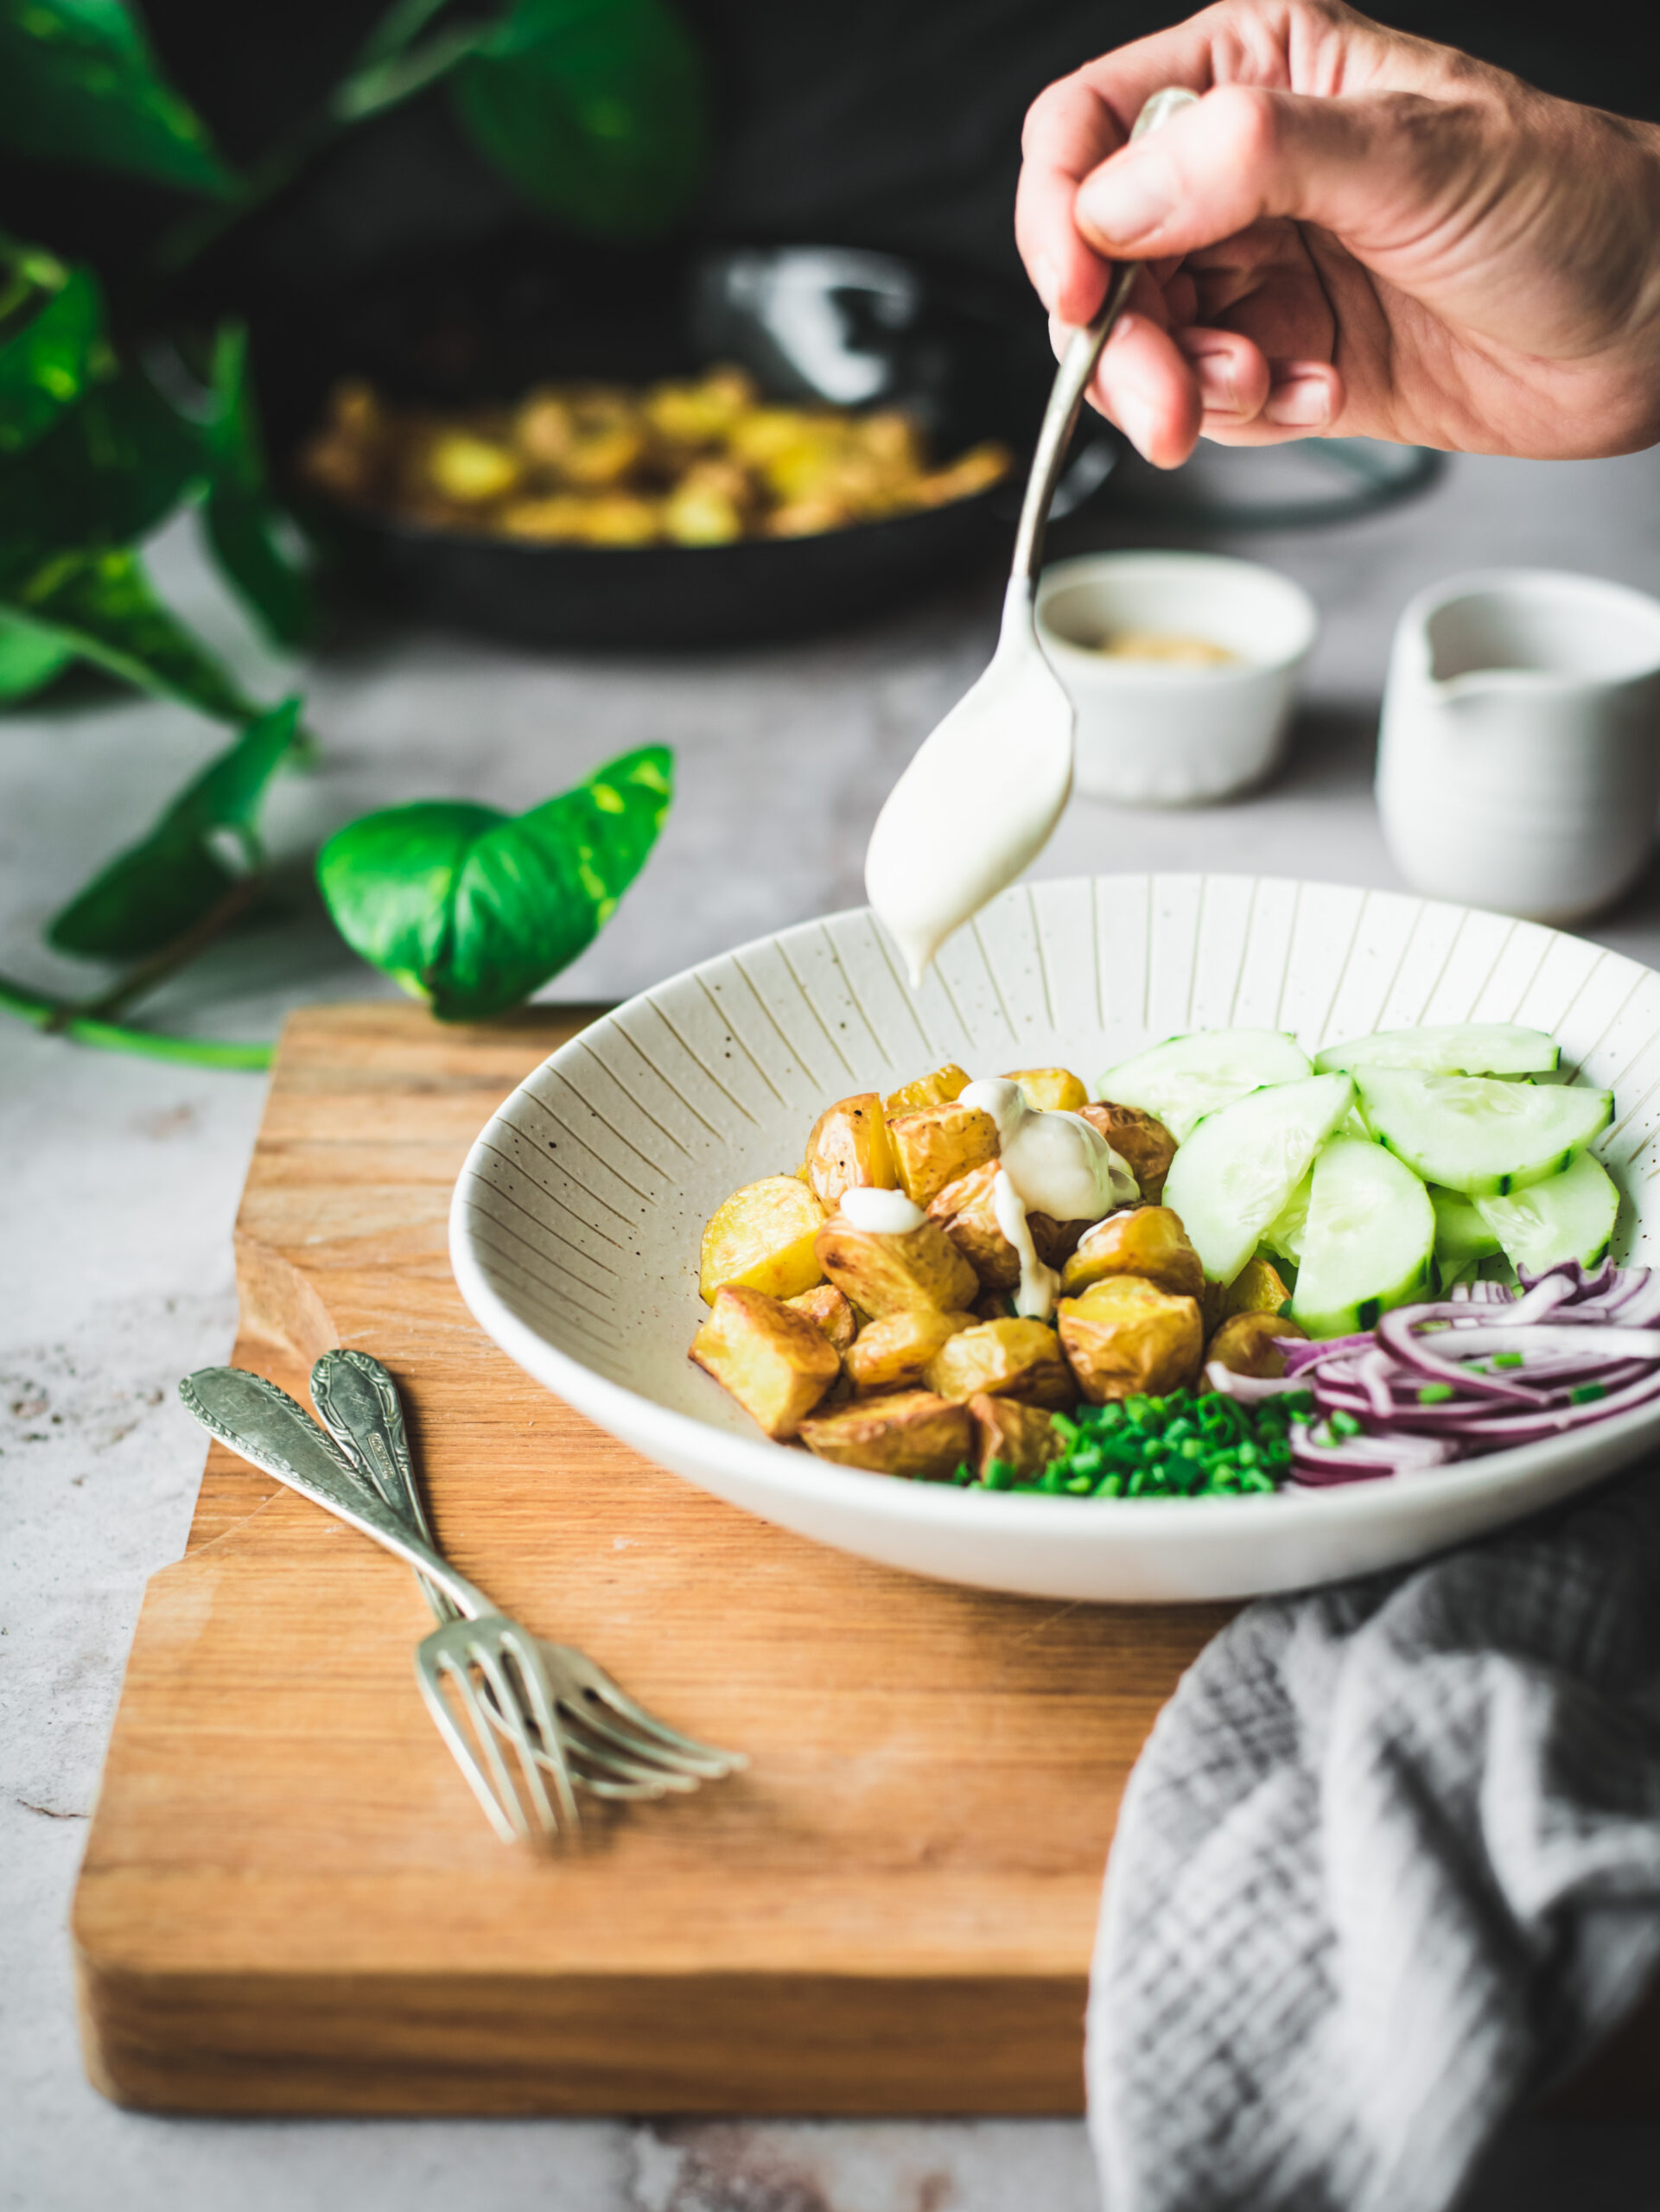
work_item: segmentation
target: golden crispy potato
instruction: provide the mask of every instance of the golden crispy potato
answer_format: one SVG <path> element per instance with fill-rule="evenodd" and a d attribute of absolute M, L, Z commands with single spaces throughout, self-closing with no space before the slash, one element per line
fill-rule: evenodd
<path fill-rule="evenodd" d="M 1073 1295 L 1111 1274 L 1140 1276 L 1173 1294 L 1199 1299 L 1205 1290 L 1204 1266 L 1174 1211 L 1161 1206 L 1142 1206 L 1120 1210 L 1088 1230 L 1062 1270 L 1062 1294 Z"/>
<path fill-rule="evenodd" d="M 647 439 L 639 424 L 620 417 L 588 424 L 579 418 L 576 433 L 559 462 L 560 474 L 569 483 L 592 491 L 621 486 L 645 454 Z"/>
<path fill-rule="evenodd" d="M 532 542 L 578 543 L 587 540 L 593 501 L 585 496 L 566 493 L 512 499 L 493 516 L 494 526 L 507 536 Z"/>
<path fill-rule="evenodd" d="M 1084 1395 L 1095 1403 L 1106 1402 L 1144 1392 L 1159 1395 L 1193 1383 L 1199 1373 L 1204 1343 L 1199 1302 L 1192 1296 L 1170 1294 L 1148 1280 L 1116 1274 L 1091 1285 L 1079 1297 L 1063 1300 L 1058 1310 L 1060 1342 Z"/>
<path fill-rule="evenodd" d="M 641 410 L 655 431 L 672 444 L 695 447 L 707 444 L 724 435 L 747 408 L 754 406 L 757 395 L 754 382 L 742 369 L 726 367 L 715 370 L 696 383 L 660 383 L 646 396 Z"/>
<path fill-rule="evenodd" d="M 1005 1318 L 981 1323 L 947 1340 L 927 1369 L 927 1384 L 942 1396 L 964 1404 L 977 1395 L 1014 1396 L 1030 1403 L 1063 1409 L 1076 1403 L 1078 1391 L 1054 1329 L 1036 1319 Z"/>
<path fill-rule="evenodd" d="M 697 485 L 685 479 L 670 493 L 662 508 L 662 524 L 665 536 L 674 543 L 689 545 L 707 545 L 734 542 L 744 534 L 745 519 L 742 507 L 728 493 L 711 485 Z"/>
<path fill-rule="evenodd" d="M 909 488 L 911 499 L 919 505 L 941 505 L 985 490 L 1008 474 L 1014 461 L 1007 447 L 989 442 L 972 448 L 947 467 L 918 478 Z"/>
<path fill-rule="evenodd" d="M 843 1411 L 804 1421 L 800 1438 L 815 1454 L 842 1465 L 923 1480 L 948 1480 L 973 1453 L 974 1426 L 966 1407 L 952 1404 L 925 1389 L 895 1393 L 858 1402 Z"/>
<path fill-rule="evenodd" d="M 1064 1068 L 1052 1067 L 1008 1071 L 1005 1078 L 1019 1084 L 1027 1107 L 1040 1110 L 1078 1112 L 1089 1103 L 1086 1087 L 1078 1077 Z"/>
<path fill-rule="evenodd" d="M 794 1176 L 772 1176 L 739 1189 L 723 1202 L 703 1230 L 700 1259 L 700 1294 L 711 1305 L 720 1287 L 728 1284 L 760 1290 L 784 1300 L 811 1287 L 824 1279 L 824 1270 L 814 1252 L 814 1241 L 824 1220 L 824 1210 L 812 1192 Z"/>
<path fill-rule="evenodd" d="M 1290 1293 L 1271 1262 L 1258 1255 L 1248 1262 L 1231 1284 L 1205 1283 L 1202 1304 L 1207 1337 L 1235 1314 L 1259 1312 L 1277 1315 L 1290 1300 Z"/>
<path fill-rule="evenodd" d="M 974 1302 L 970 1309 L 979 1320 L 987 1321 L 1012 1317 L 1012 1299 L 1009 1294 L 1000 1291 L 988 1291 Z"/>
<path fill-rule="evenodd" d="M 772 1439 L 781 1441 L 794 1436 L 801 1421 L 819 1402 L 841 1371 L 840 1356 L 812 1319 L 758 1290 L 725 1286 L 716 1294 L 711 1314 L 697 1332 L 689 1355 L 725 1389 Z"/>
<path fill-rule="evenodd" d="M 583 533 L 586 543 L 624 546 L 650 543 L 660 535 L 661 511 L 657 502 L 620 491 L 588 499 Z"/>
<path fill-rule="evenodd" d="M 846 1190 L 855 1187 L 894 1188 L 899 1179 L 879 1095 L 873 1092 L 849 1096 L 829 1108 L 817 1118 L 809 1136 L 802 1175 L 828 1210 L 835 1210 Z"/>
<path fill-rule="evenodd" d="M 925 1307 L 911 1307 L 873 1321 L 862 1330 L 844 1357 L 845 1370 L 855 1389 L 864 1394 L 920 1385 L 932 1357 L 952 1336 L 977 1325 L 974 1313 L 964 1312 L 944 1313 Z"/>
<path fill-rule="evenodd" d="M 1285 1358 L 1274 1339 L 1305 1337 L 1305 1332 L 1294 1320 L 1259 1309 L 1239 1313 L 1224 1320 L 1211 1338 L 1203 1357 L 1205 1370 L 1215 1362 L 1232 1372 L 1255 1377 L 1277 1378 L 1285 1375 Z"/>
<path fill-rule="evenodd" d="M 957 1064 L 947 1063 L 931 1073 L 899 1088 L 884 1099 L 884 1110 L 888 1118 L 926 1107 L 956 1100 L 971 1079 Z"/>
<path fill-rule="evenodd" d="M 837 1352 L 844 1354 L 857 1335 L 859 1324 L 851 1303 L 841 1291 L 825 1281 L 785 1301 L 792 1310 L 804 1314 L 817 1326 Z"/>
<path fill-rule="evenodd" d="M 1000 1167 L 994 1159 L 957 1178 L 937 1194 L 926 1209 L 931 1221 L 936 1222 L 970 1263 L 984 1290 L 1003 1293 L 1014 1290 L 1020 1278 L 1020 1257 L 997 1222 L 992 1201 L 992 1189 Z"/>
<path fill-rule="evenodd" d="M 997 1156 L 999 1141 L 996 1124 L 989 1114 L 954 1101 L 925 1107 L 888 1118 L 887 1126 L 900 1184 L 913 1202 L 925 1208 L 941 1191 L 968 1171 Z"/>
<path fill-rule="evenodd" d="M 1103 1102 L 1081 1108 L 1082 1117 L 1090 1122 L 1130 1169 L 1144 1198 L 1156 1202 L 1162 1194 L 1165 1179 L 1177 1148 L 1176 1140 L 1162 1122 L 1140 1109 Z"/>
<path fill-rule="evenodd" d="M 974 1421 L 978 1450 L 976 1468 L 983 1479 L 994 1459 L 1004 1463 L 1022 1480 L 1033 1480 L 1053 1459 L 1061 1455 L 1065 1446 L 1048 1410 L 1013 1399 L 981 1394 L 969 1401 L 969 1410 Z"/>
<path fill-rule="evenodd" d="M 1000 1163 L 995 1158 L 957 1179 L 937 1195 L 926 1209 L 970 1262 L 985 1290 L 1002 1293 L 1014 1290 L 1020 1279 L 1020 1256 L 996 1218 L 992 1193 Z M 1083 1222 L 1059 1224 L 1045 1213 L 1031 1211 L 1027 1222 L 1037 1255 L 1048 1267 L 1058 1268 L 1065 1262 L 1091 1224 Z"/>
<path fill-rule="evenodd" d="M 966 1309 L 979 1289 L 973 1270 L 937 1224 L 925 1221 L 916 1229 L 897 1233 L 862 1230 L 837 1212 L 818 1230 L 815 1245 L 817 1268 L 857 1306 L 875 1319 L 916 1306 L 954 1313 Z"/>
<path fill-rule="evenodd" d="M 430 486 L 445 500 L 467 506 L 489 504 L 503 496 L 517 485 L 523 471 L 519 457 L 507 445 L 461 430 L 442 433 L 432 442 L 426 454 L 425 473 Z"/>

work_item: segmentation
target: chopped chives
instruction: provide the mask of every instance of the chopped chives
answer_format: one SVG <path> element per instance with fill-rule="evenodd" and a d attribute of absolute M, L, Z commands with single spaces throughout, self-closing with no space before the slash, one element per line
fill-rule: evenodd
<path fill-rule="evenodd" d="M 1454 1385 L 1446 1382 L 1433 1382 L 1420 1387 L 1416 1393 L 1417 1401 L 1421 1404 L 1428 1405 L 1447 1402 L 1455 1396 Z"/>

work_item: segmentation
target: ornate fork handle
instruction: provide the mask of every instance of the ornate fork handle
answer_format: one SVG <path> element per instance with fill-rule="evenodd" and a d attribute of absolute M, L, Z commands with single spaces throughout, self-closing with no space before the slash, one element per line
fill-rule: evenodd
<path fill-rule="evenodd" d="M 180 1397 L 200 1424 L 239 1455 L 406 1561 L 468 1618 L 477 1619 L 498 1613 L 493 1601 L 445 1560 L 392 1507 L 367 1486 L 337 1445 L 293 1399 L 264 1377 L 234 1368 L 208 1368 L 188 1376 L 180 1384 Z"/>

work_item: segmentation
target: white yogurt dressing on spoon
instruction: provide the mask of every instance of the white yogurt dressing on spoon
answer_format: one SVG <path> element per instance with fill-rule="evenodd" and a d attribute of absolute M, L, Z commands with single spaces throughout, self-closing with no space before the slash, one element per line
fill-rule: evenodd
<path fill-rule="evenodd" d="M 1073 711 L 1071 702 L 1044 657 L 1035 632 L 1031 582 L 1019 575 L 1009 582 L 997 651 L 984 674 L 925 741 L 888 796 L 872 834 L 866 861 L 866 889 L 871 905 L 898 944 L 916 987 L 946 938 L 1021 874 L 1046 844 L 1067 804 L 1072 787 Z"/>

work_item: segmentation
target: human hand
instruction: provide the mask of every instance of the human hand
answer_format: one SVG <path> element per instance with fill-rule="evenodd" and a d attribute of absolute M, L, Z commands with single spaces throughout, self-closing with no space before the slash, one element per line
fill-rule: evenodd
<path fill-rule="evenodd" d="M 1045 90 L 1028 112 L 1016 213 L 1016 242 L 1053 324 L 1080 326 L 1100 308 L 1112 260 L 1148 263 L 1103 354 L 1090 397 L 1159 467 L 1179 466 L 1201 435 L 1224 445 L 1262 445 L 1313 435 L 1359 435 L 1460 450 L 1564 458 L 1630 452 L 1660 440 L 1660 129 L 1550 97 L 1465 54 L 1382 27 L 1334 0 L 1224 0 L 1182 24 L 1118 49 Z M 1203 99 L 1130 148 L 1129 132 L 1144 101 L 1164 85 L 1186 85 Z"/>

